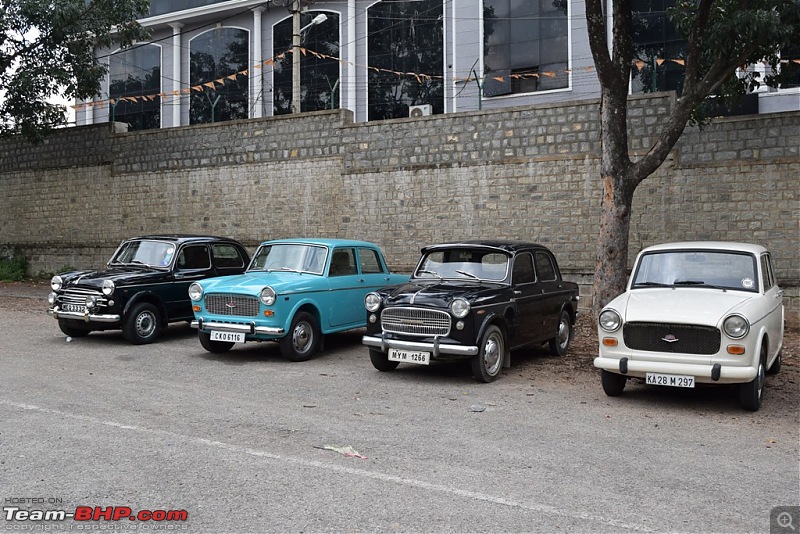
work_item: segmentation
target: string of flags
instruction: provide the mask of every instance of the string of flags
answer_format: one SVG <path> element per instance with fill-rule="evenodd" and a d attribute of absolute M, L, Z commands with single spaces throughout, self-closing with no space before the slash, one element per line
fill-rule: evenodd
<path fill-rule="evenodd" d="M 189 95 L 193 92 L 203 92 L 207 88 L 213 90 L 220 86 L 224 86 L 226 81 L 234 81 L 240 76 L 246 76 L 250 73 L 250 69 L 244 69 L 229 75 L 210 81 L 175 90 L 145 95 L 125 96 L 116 97 L 76 104 L 71 107 L 77 110 L 94 107 L 102 109 L 106 106 L 114 106 L 121 102 L 139 103 L 144 102 L 151 102 L 157 99 L 178 98 Z M 398 71 L 351 62 L 343 59 L 300 47 L 299 49 L 303 56 L 313 56 L 319 59 L 326 59 L 380 73 L 387 73 L 402 77 L 414 77 L 418 83 L 434 80 L 444 80 L 444 76 L 419 73 Z M 495 75 L 487 74 L 484 79 L 491 79 L 501 83 L 505 82 L 506 78 L 517 79 L 524 79 L 544 77 L 553 78 L 562 73 L 576 72 L 575 70 L 565 69 L 560 71 L 545 71 L 534 73 L 521 73 L 505 75 Z M 254 65 L 254 69 L 262 69 L 270 66 L 291 54 L 292 49 Z M 659 58 L 654 61 L 659 66 L 666 62 L 670 62 L 684 66 L 686 62 L 682 59 L 663 59 Z M 650 63 L 637 59 L 633 63 L 636 68 L 641 69 Z M 454 78 L 455 83 L 475 81 L 475 77 L 470 76 L 466 78 Z M 800 64 L 800 59 L 780 60 L 785 64 L 791 62 Z M 587 66 L 579 70 L 587 72 L 594 71 L 594 66 Z"/>

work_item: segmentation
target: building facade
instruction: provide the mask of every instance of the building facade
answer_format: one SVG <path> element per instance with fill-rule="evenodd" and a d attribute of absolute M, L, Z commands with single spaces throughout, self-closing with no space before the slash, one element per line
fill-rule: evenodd
<path fill-rule="evenodd" d="M 98 56 L 109 64 L 109 74 L 98 97 L 75 105 L 78 125 L 113 121 L 127 123 L 130 130 L 164 128 L 292 113 L 297 82 L 293 78 L 295 49 L 300 57 L 300 111 L 349 108 L 356 122 L 597 98 L 599 87 L 589 46 L 583 0 L 350 0 L 309 2 L 305 0 L 152 0 L 149 13 L 139 21 L 153 32 L 151 40 L 122 50 L 98 50 Z M 636 8 L 647 15 L 631 85 L 632 93 L 677 88 L 681 76 L 680 44 L 664 15 L 668 0 L 638 0 Z M 800 87 L 780 91 L 765 87 L 757 94 L 757 111 L 768 112 L 800 109 Z M 300 43 L 294 42 L 293 14 L 299 13 Z"/>

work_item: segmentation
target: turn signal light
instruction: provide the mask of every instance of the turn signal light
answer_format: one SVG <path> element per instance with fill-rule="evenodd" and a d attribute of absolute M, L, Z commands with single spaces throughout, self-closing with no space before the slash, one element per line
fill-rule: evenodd
<path fill-rule="evenodd" d="M 727 351 L 729 354 L 736 355 L 741 355 L 745 354 L 745 347 L 741 345 L 728 345 L 727 347 Z"/>
<path fill-rule="evenodd" d="M 266 317 L 270 317 L 274 316 L 274 310 L 265 310 L 264 312 L 264 316 Z"/>
<path fill-rule="evenodd" d="M 616 338 L 612 338 L 607 337 L 602 339 L 603 346 L 614 347 L 618 346 L 618 341 Z"/>
<path fill-rule="evenodd" d="M 193 311 L 196 312 L 200 312 L 201 310 L 201 306 L 199 305 L 193 305 L 192 308 Z"/>

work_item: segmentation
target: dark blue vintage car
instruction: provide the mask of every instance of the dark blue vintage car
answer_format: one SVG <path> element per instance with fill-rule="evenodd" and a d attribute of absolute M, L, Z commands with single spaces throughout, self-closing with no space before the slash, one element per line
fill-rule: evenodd
<path fill-rule="evenodd" d="M 98 330 L 121 329 L 125 338 L 133 344 L 143 344 L 155 341 L 161 329 L 172 322 L 189 321 L 193 318 L 192 306 L 188 294 L 189 285 L 201 279 L 242 273 L 250 261 L 248 253 L 239 241 L 221 237 L 184 235 L 148 235 L 125 240 L 118 248 L 104 270 L 85 270 L 62 273 L 52 278 L 48 313 L 57 319 L 60 330 L 68 336 L 81 337 Z"/>
<path fill-rule="evenodd" d="M 368 346 L 373 367 L 381 371 L 390 371 L 402 363 L 428 365 L 431 361 L 470 359 L 475 378 L 485 383 L 495 380 L 503 367 L 510 367 L 510 350 L 546 342 L 554 355 L 565 355 L 572 339 L 577 316 L 578 284 L 563 280 L 554 255 L 544 246 L 524 242 L 477 241 L 472 242 L 433 245 L 422 249 L 422 256 L 407 284 L 370 293 L 366 296 L 367 328 L 363 343 Z"/>

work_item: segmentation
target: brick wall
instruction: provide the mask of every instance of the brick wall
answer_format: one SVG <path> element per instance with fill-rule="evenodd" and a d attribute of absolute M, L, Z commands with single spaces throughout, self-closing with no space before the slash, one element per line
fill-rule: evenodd
<path fill-rule="evenodd" d="M 599 179 L 599 118 L 597 102 L 580 102 L 356 124 L 345 110 L 135 133 L 114 133 L 107 124 L 67 129 L 35 147 L 16 140 L 0 142 L 0 249 L 19 251 L 29 257 L 31 273 L 57 270 L 64 266 L 100 267 L 123 237 L 156 232 L 211 233 L 236 237 L 252 247 L 264 239 L 294 236 L 353 237 L 379 242 L 394 270 L 410 270 L 424 244 L 458 239 L 499 237 L 540 241 L 553 249 L 568 277 L 580 282 L 588 306 L 601 194 Z M 800 202 L 800 112 L 717 120 L 702 129 L 688 128 L 668 161 L 636 190 L 632 223 L 631 260 L 641 247 L 659 242 L 692 239 L 739 240 L 762 243 L 771 249 L 792 321 L 800 325 Z M 639 96 L 631 100 L 630 143 L 634 154 L 647 148 L 674 102 L 669 94 Z"/>

